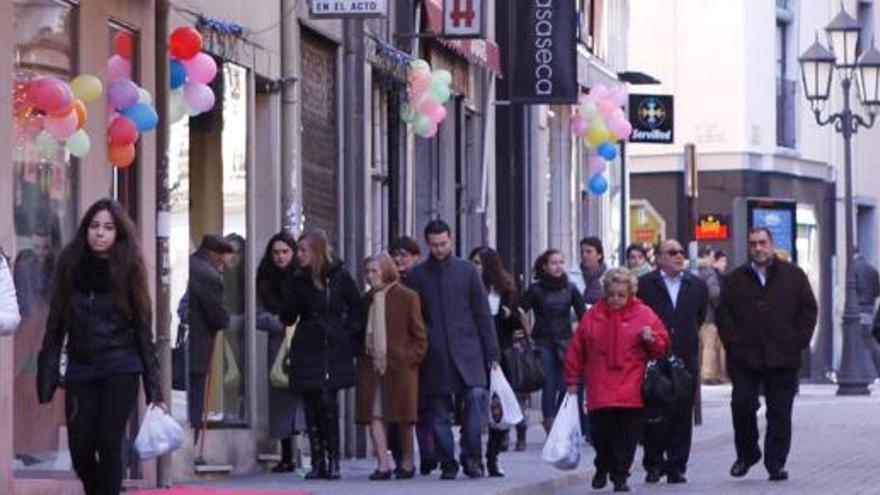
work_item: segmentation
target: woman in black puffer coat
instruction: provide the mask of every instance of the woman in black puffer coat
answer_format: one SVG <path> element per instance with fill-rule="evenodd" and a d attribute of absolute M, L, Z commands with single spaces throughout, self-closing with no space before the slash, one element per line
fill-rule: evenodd
<path fill-rule="evenodd" d="M 303 395 L 313 466 L 305 478 L 310 479 L 320 478 L 335 479 L 340 478 L 339 463 L 339 436 L 337 392 L 355 385 L 355 349 L 362 348 L 365 309 L 356 284 L 341 262 L 335 259 L 324 230 L 316 229 L 303 234 L 297 241 L 297 254 L 300 270 L 292 279 L 287 288 L 281 315 L 282 322 L 288 326 L 299 320 L 290 348 L 291 388 L 293 393 Z"/>
<path fill-rule="evenodd" d="M 65 337 L 68 360 L 65 377 L 67 431 L 73 466 L 87 495 L 119 494 L 122 480 L 122 442 L 126 425 L 138 397 L 138 379 L 142 376 L 147 402 L 166 410 L 160 389 L 158 363 L 152 339 L 151 305 L 144 262 L 137 240 L 137 231 L 120 204 L 114 200 L 103 199 L 92 205 L 86 213 L 73 239 L 60 254 L 54 278 L 48 323 L 38 361 L 37 389 L 40 403 L 50 402 L 60 382 L 59 364 Z"/>

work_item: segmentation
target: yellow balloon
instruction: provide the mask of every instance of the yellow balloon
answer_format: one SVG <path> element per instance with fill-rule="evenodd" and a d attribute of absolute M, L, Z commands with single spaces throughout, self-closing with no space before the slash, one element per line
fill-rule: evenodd
<path fill-rule="evenodd" d="M 587 142 L 592 149 L 596 147 L 603 142 L 607 141 L 610 134 L 610 132 L 604 124 L 599 123 L 595 123 L 591 126 L 587 136 Z"/>
<path fill-rule="evenodd" d="M 78 98 L 84 102 L 89 102 L 99 98 L 103 91 L 103 87 L 100 79 L 94 75 L 86 74 L 82 74 L 72 80 L 70 84 L 73 94 Z"/>

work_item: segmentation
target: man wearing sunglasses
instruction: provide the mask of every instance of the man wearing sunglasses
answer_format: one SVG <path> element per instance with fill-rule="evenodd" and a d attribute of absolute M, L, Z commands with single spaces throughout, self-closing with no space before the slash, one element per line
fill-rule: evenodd
<path fill-rule="evenodd" d="M 638 296 L 659 316 L 670 333 L 673 354 L 681 359 L 691 376 L 698 377 L 699 330 L 706 318 L 709 296 L 707 285 L 698 277 L 686 270 L 686 254 L 679 242 L 672 238 L 661 243 L 657 250 L 657 270 L 643 276 L 639 280 Z M 664 474 L 668 483 L 686 483 L 685 473 L 690 452 L 693 424 L 693 394 L 688 403 L 682 407 L 648 419 L 645 428 L 643 465 L 646 471 L 646 483 L 657 483 Z"/>

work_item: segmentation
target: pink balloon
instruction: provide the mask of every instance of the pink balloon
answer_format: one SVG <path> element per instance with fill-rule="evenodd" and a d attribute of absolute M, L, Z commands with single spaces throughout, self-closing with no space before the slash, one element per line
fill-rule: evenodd
<path fill-rule="evenodd" d="M 72 102 L 73 96 L 69 86 L 66 82 L 56 77 L 50 76 L 45 76 L 34 79 L 27 84 L 26 92 L 29 102 L 41 110 L 48 113 L 57 111 L 69 106 Z"/>
<path fill-rule="evenodd" d="M 433 121 L 428 129 L 425 133 L 421 135 L 424 138 L 433 138 L 437 134 L 439 127 L 437 123 Z"/>
<path fill-rule="evenodd" d="M 431 73 L 428 71 L 418 71 L 411 75 L 409 82 L 413 92 L 416 98 L 425 92 L 431 86 Z"/>
<path fill-rule="evenodd" d="M 600 174 L 605 172 L 607 168 L 607 164 L 605 160 L 601 157 L 597 155 L 590 155 L 588 161 L 589 169 L 591 174 Z"/>
<path fill-rule="evenodd" d="M 192 83 L 208 84 L 215 79 L 218 69 L 213 57 L 203 52 L 200 52 L 189 60 L 181 61 L 187 72 L 187 80 Z"/>
<path fill-rule="evenodd" d="M 589 94 L 597 101 L 603 100 L 609 93 L 610 89 L 600 83 L 591 89 Z"/>
<path fill-rule="evenodd" d="M 120 79 L 131 79 L 132 70 L 131 67 L 131 62 L 117 54 L 110 57 L 108 61 L 107 74 L 110 81 L 114 81 Z"/>
<path fill-rule="evenodd" d="M 198 113 L 202 113 L 212 109 L 215 103 L 215 96 L 211 88 L 204 84 L 194 83 L 186 83 L 184 86 L 184 99 L 190 109 Z"/>
<path fill-rule="evenodd" d="M 628 96 L 625 90 L 621 88 L 614 88 L 609 93 L 608 97 L 616 106 L 620 107 L 624 107 L 628 102 Z"/>
<path fill-rule="evenodd" d="M 603 99 L 598 102 L 597 106 L 600 114 L 608 120 L 614 113 L 617 108 L 615 104 L 608 99 Z"/>
<path fill-rule="evenodd" d="M 614 134 L 617 139 L 622 140 L 627 139 L 631 134 L 633 130 L 632 125 L 628 121 L 624 119 L 614 120 L 608 126 L 610 131 Z"/>
<path fill-rule="evenodd" d="M 574 135 L 580 136 L 585 135 L 588 130 L 588 124 L 585 118 L 579 114 L 577 114 L 571 117 L 571 128 Z"/>
<path fill-rule="evenodd" d="M 47 116 L 44 120 L 44 129 L 57 140 L 64 140 L 76 131 L 79 121 L 78 117 L 75 111 L 71 111 L 67 114 L 60 117 Z"/>
<path fill-rule="evenodd" d="M 444 106 L 438 102 L 427 98 L 422 105 L 422 111 L 428 118 L 431 122 L 438 123 L 442 122 L 447 117 L 447 112 Z"/>

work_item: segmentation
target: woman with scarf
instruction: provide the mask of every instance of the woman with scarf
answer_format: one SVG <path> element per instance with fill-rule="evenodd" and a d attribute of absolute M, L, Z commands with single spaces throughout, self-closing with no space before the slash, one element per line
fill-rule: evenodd
<path fill-rule="evenodd" d="M 542 393 L 542 409 L 545 430 L 549 432 L 565 392 L 563 360 L 573 330 L 572 309 L 579 320 L 585 312 L 585 305 L 581 292 L 568 278 L 565 271 L 565 261 L 561 252 L 551 248 L 540 255 L 536 260 L 533 268 L 535 279 L 524 295 L 520 306 L 527 312 L 533 310 L 535 319 L 533 325 L 532 336 L 541 352 L 545 381 Z"/>
<path fill-rule="evenodd" d="M 413 450 L 413 429 L 417 419 L 418 401 L 419 366 L 427 350 L 427 338 L 418 294 L 399 283 L 399 276 L 391 257 L 383 253 L 367 259 L 365 269 L 370 290 L 365 297 L 368 313 L 363 354 L 357 366 L 358 383 L 356 390 L 356 419 L 358 423 L 368 424 L 378 460 L 378 467 L 369 477 L 370 481 L 389 480 L 392 476 L 389 457 L 386 426 L 393 424 L 398 425 L 402 464 L 394 472 L 397 479 L 411 479 L 415 474 Z"/>
<path fill-rule="evenodd" d="M 602 278 L 604 297 L 586 313 L 578 326 L 565 357 L 565 373 L 569 393 L 576 393 L 585 382 L 589 391 L 587 402 L 591 427 L 592 442 L 596 451 L 595 472 L 591 485 L 595 489 L 604 488 L 610 475 L 615 492 L 629 492 L 627 481 L 638 441 L 643 411 L 642 384 L 648 359 L 664 356 L 670 338 L 660 318 L 635 296 L 638 286 L 637 278 L 625 267 L 608 270 Z"/>
<path fill-rule="evenodd" d="M 257 307 L 256 328 L 268 334 L 267 348 L 268 352 L 267 366 L 270 372 L 286 335 L 287 327 L 281 322 L 280 315 L 282 307 L 282 291 L 296 269 L 295 255 L 296 251 L 296 242 L 289 233 L 283 231 L 274 235 L 269 241 L 257 272 Z M 293 455 L 293 446 L 295 437 L 302 428 L 304 423 L 301 396 L 293 394 L 289 389 L 281 389 L 270 384 L 268 396 L 269 404 L 269 432 L 272 438 L 279 438 L 281 449 L 281 460 L 271 471 L 276 473 L 291 472 L 295 469 Z"/>

